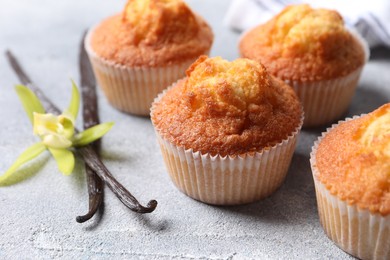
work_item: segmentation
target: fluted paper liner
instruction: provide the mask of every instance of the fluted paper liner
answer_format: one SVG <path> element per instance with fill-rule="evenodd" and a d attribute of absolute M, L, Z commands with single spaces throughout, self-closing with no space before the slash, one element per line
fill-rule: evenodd
<path fill-rule="evenodd" d="M 303 127 L 311 127 L 323 125 L 333 122 L 343 116 L 346 112 L 351 102 L 357 86 L 364 64 L 369 60 L 369 48 L 365 40 L 354 29 L 349 29 L 350 33 L 358 40 L 364 50 L 365 56 L 365 62 L 358 68 L 345 76 L 330 80 L 302 82 L 298 81 L 293 81 L 285 80 L 286 83 L 293 87 L 299 98 L 304 108 L 305 118 Z"/>
<path fill-rule="evenodd" d="M 179 79 L 185 76 L 186 69 L 195 61 L 197 57 L 170 65 L 155 67 L 131 67 L 118 64 L 100 57 L 92 50 L 90 42 L 91 35 L 93 28 L 87 34 L 85 42 L 85 47 L 92 65 L 93 69 L 99 85 L 107 98 L 110 104 L 121 111 L 132 114 L 145 116 L 149 115 L 151 105 L 155 97 L 166 88 Z"/>
<path fill-rule="evenodd" d="M 258 152 L 234 156 L 225 156 L 205 154 L 178 146 L 165 139 L 160 133 L 158 128 L 154 128 L 160 145 L 165 164 L 171 179 L 177 188 L 191 198 L 210 204 L 219 205 L 235 205 L 248 203 L 256 201 L 268 196 L 276 190 L 283 182 L 285 178 L 296 146 L 297 138 L 301 128 L 303 120 L 303 115 L 301 121 L 294 132 L 289 135 L 286 139 L 275 145 Z M 153 115 L 153 107 L 167 91 L 164 91 L 155 101 L 152 106 L 151 112 Z"/>
<path fill-rule="evenodd" d="M 315 81 L 305 81 L 305 82 L 290 80 L 283 80 L 293 88 L 303 105 L 305 117 L 303 127 L 312 127 L 324 125 L 331 123 L 342 117 L 347 110 L 351 102 L 357 86 L 362 71 L 365 63 L 368 61 L 370 52 L 367 42 L 364 40 L 356 30 L 352 28 L 348 28 L 348 31 L 360 42 L 365 54 L 365 61 L 363 65 L 345 76 L 329 80 Z M 244 36 L 254 28 L 251 28 L 243 33 L 240 37 L 241 40 Z"/>
<path fill-rule="evenodd" d="M 355 205 L 350 205 L 345 201 L 339 199 L 336 195 L 332 195 L 328 189 L 322 184 L 318 178 L 319 172 L 316 163 L 316 153 L 319 144 L 326 134 L 338 125 L 336 123 L 324 133 L 315 143 L 312 149 L 310 161 L 314 180 L 317 200 L 318 210 L 321 223 L 327 236 L 339 246 L 343 250 L 352 255 L 361 259 L 390 259 L 390 215 L 384 216 L 372 213 L 368 210 L 359 208 Z M 350 118 L 345 121 L 353 120 Z"/>

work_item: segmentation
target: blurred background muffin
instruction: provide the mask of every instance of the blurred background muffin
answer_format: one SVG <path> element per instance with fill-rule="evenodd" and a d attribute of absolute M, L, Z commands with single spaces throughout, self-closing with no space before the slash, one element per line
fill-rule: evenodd
<path fill-rule="evenodd" d="M 298 133 L 302 123 L 302 108 L 294 91 L 282 81 L 268 75 L 264 67 L 258 62 L 246 59 L 239 59 L 229 62 L 219 57 L 209 58 L 202 56 L 187 71 L 187 77 L 179 81 L 155 100 L 151 112 L 151 119 L 156 131 L 166 166 L 173 182 L 182 192 L 195 199 L 212 204 L 227 205 L 249 203 L 269 195 L 279 187 L 285 178 L 295 146 Z"/>
<path fill-rule="evenodd" d="M 209 53 L 213 40 L 213 34 L 211 28 L 200 16 L 196 14 L 181 0 L 129 0 L 123 12 L 108 18 L 89 31 L 85 44 L 98 81 L 110 103 L 119 110 L 138 115 L 149 115 L 151 103 L 158 93 L 177 80 L 185 76 L 185 69 L 201 55 Z"/>
<path fill-rule="evenodd" d="M 242 57 L 253 59 L 263 63 L 271 74 L 283 80 L 294 88 L 303 105 L 305 113 L 305 119 L 304 126 L 308 127 L 327 124 L 341 117 L 347 110 L 354 93 L 363 67 L 368 58 L 369 53 L 367 45 L 359 35 L 345 27 L 343 19 L 336 11 L 324 9 L 313 9 L 307 4 L 287 6 L 281 13 L 266 23 L 258 26 L 244 34 L 240 41 L 239 47 Z"/>
<path fill-rule="evenodd" d="M 314 145 L 311 155 L 311 164 L 317 197 L 318 209 L 321 222 L 327 235 L 341 248 L 347 252 L 361 259 L 390 259 L 390 253 L 390 160 L 390 102 L 369 114 L 342 122 L 329 129 Z"/>

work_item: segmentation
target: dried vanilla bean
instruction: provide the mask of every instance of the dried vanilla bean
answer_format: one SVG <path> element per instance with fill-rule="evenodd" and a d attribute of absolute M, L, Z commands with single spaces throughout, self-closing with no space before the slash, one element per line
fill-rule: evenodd
<path fill-rule="evenodd" d="M 96 84 L 91 65 L 88 58 L 84 45 L 85 33 L 83 34 L 79 49 L 79 70 L 81 79 L 81 83 L 80 85 L 82 102 L 83 124 L 84 130 L 99 124 L 98 107 L 96 91 Z M 104 193 L 104 184 L 98 175 L 86 164 L 85 167 L 87 184 L 89 199 L 89 210 L 85 215 L 76 217 L 76 222 L 82 223 L 92 218 L 103 203 Z M 95 152 L 99 155 L 100 147 L 100 139 L 91 144 L 91 145 Z"/>
<path fill-rule="evenodd" d="M 102 162 L 99 157 L 90 145 L 78 149 L 85 162 L 103 181 L 126 207 L 135 212 L 140 213 L 149 213 L 153 212 L 157 205 L 157 201 L 153 200 L 149 201 L 146 207 L 141 205 L 134 196 L 121 185 L 112 175 Z M 22 69 L 17 60 L 11 52 L 7 49 L 6 55 L 12 68 L 19 78 L 21 82 L 33 91 L 41 101 L 47 112 L 55 114 L 60 114 L 60 111 L 30 79 Z"/>

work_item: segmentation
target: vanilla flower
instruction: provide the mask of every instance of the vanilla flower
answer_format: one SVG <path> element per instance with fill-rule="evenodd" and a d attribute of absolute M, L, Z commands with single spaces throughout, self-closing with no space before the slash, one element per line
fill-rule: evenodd
<path fill-rule="evenodd" d="M 0 185 L 10 176 L 17 171 L 19 167 L 36 157 L 44 151 L 48 149 L 56 161 L 58 167 L 61 172 L 66 175 L 71 174 L 74 168 L 75 161 L 73 152 L 74 148 L 86 145 L 100 138 L 110 130 L 114 123 L 103 123 L 90 128 L 80 133 L 76 133 L 75 128 L 75 123 L 79 108 L 80 99 L 80 95 L 76 86 L 72 81 L 72 97 L 69 107 L 60 115 L 55 115 L 46 113 L 41 103 L 35 94 L 28 88 L 22 85 L 16 85 L 16 91 L 33 126 L 33 133 L 39 137 L 41 141 L 29 147 L 19 156 L 15 162 L 4 174 L 0 176 Z"/>

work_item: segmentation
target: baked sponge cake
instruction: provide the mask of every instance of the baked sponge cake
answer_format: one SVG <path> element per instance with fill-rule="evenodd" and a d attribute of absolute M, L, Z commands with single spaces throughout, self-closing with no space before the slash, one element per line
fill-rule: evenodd
<path fill-rule="evenodd" d="M 303 104 L 305 113 L 305 119 L 304 126 L 316 126 L 329 123 L 342 116 L 346 111 L 349 105 L 360 76 L 361 71 L 368 58 L 368 48 L 363 39 L 356 33 L 346 28 L 343 19 L 338 12 L 326 9 L 314 9 L 306 4 L 289 6 L 273 18 L 264 24 L 258 26 L 244 34 L 240 41 L 239 47 L 242 57 L 253 59 L 263 63 L 271 74 L 283 80 L 294 88 Z"/>
<path fill-rule="evenodd" d="M 260 63 L 246 59 L 239 59 L 229 62 L 219 57 L 211 58 L 202 55 L 187 71 L 187 77 L 179 81 L 156 99 L 152 107 L 151 116 L 169 174 L 175 185 L 186 194 L 195 199 L 212 204 L 227 205 L 247 203 L 257 200 L 269 195 L 280 186 L 284 179 L 295 147 L 296 139 L 302 123 L 302 110 L 298 98 L 292 89 L 282 81 L 270 76 Z"/>
<path fill-rule="evenodd" d="M 90 30 L 85 43 L 92 64 L 99 83 L 108 99 L 113 106 L 125 112 L 140 115 L 149 115 L 151 103 L 158 93 L 180 78 L 184 77 L 186 68 L 201 55 L 209 53 L 213 40 L 213 34 L 211 28 L 200 16 L 196 14 L 181 0 L 129 0 L 122 12 L 106 19 Z"/>
<path fill-rule="evenodd" d="M 315 182 L 320 219 L 326 233 L 337 245 L 347 252 L 361 259 L 390 259 L 390 253 L 390 160 L 390 102 L 371 113 L 341 122 L 330 129 L 318 140 L 313 148 L 311 156 L 311 165 Z"/>

